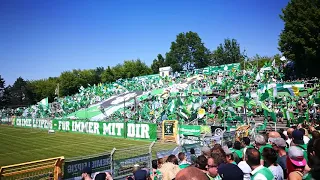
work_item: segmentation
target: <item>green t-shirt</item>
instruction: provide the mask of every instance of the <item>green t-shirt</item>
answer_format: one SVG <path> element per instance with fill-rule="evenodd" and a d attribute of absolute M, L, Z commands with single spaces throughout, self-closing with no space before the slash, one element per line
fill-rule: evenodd
<path fill-rule="evenodd" d="M 243 157 L 243 150 L 236 150 L 233 152 L 235 152 L 241 160 Z"/>
<path fill-rule="evenodd" d="M 307 145 L 305 144 L 301 145 L 295 145 L 302 150 L 304 155 L 304 157 L 308 163 L 307 147 Z"/>
<path fill-rule="evenodd" d="M 218 175 L 215 177 L 214 178 L 212 177 L 208 174 L 206 174 L 209 179 L 210 180 L 221 180 L 222 178 Z"/>
<path fill-rule="evenodd" d="M 190 164 L 181 164 L 180 163 L 179 168 L 182 169 L 186 168 L 190 166 Z"/>
<path fill-rule="evenodd" d="M 264 167 L 260 168 L 258 171 L 254 171 L 253 170 L 254 174 L 252 172 L 251 180 L 255 180 L 259 177 L 257 177 L 258 175 L 261 176 L 261 175 L 265 177 L 267 178 L 265 179 L 272 180 L 274 179 L 274 177 L 272 173 L 268 168 Z"/>

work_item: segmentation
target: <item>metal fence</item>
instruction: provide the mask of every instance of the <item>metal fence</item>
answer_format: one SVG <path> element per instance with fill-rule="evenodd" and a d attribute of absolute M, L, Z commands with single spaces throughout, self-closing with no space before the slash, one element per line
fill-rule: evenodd
<path fill-rule="evenodd" d="M 121 179 L 133 174 L 132 173 L 133 167 L 138 164 L 140 168 L 145 168 L 149 169 L 151 167 L 152 155 L 152 147 L 154 146 L 155 142 L 153 142 L 149 145 L 145 146 L 134 146 L 130 148 L 115 150 L 112 157 L 112 173 L 116 180 L 117 179 Z"/>

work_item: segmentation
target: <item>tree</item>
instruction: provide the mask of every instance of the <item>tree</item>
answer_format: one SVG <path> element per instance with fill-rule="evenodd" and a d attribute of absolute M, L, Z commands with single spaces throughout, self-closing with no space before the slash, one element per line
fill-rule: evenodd
<path fill-rule="evenodd" d="M 92 84 L 97 84 L 101 82 L 102 80 L 102 74 L 104 71 L 104 67 L 98 67 L 94 70 L 95 76 L 95 82 Z"/>
<path fill-rule="evenodd" d="M 294 61 L 296 70 L 299 76 L 306 76 L 311 77 L 316 76 L 320 76 L 318 69 L 320 66 L 320 49 L 319 51 L 320 43 L 320 1 L 310 0 L 291 0 L 288 4 L 282 11 L 280 17 L 284 22 L 284 28 L 280 34 L 279 45 L 279 49 L 287 59 Z"/>
<path fill-rule="evenodd" d="M 146 75 L 152 74 L 152 70 L 143 62 L 139 59 L 135 60 L 131 60 L 125 61 L 124 62 L 123 64 L 119 64 L 110 69 L 109 65 L 106 70 L 103 72 L 101 76 L 102 82 L 113 82 L 117 80 L 118 79 L 124 79 L 129 78 Z"/>
<path fill-rule="evenodd" d="M 5 104 L 4 91 L 5 93 L 5 81 L 4 80 L 1 76 L 0 74 L 0 107 L 3 107 Z"/>
<path fill-rule="evenodd" d="M 217 49 L 213 51 L 212 56 L 212 64 L 216 65 L 220 65 L 227 64 L 236 63 L 240 62 L 244 60 L 246 56 L 245 57 L 245 52 L 241 52 L 240 48 L 240 44 L 234 39 L 225 39 L 224 42 L 224 44 L 220 44 L 217 48 Z"/>
<path fill-rule="evenodd" d="M 158 54 L 157 59 L 154 59 L 152 64 L 151 67 L 152 70 L 154 74 L 158 74 L 159 72 L 159 68 L 167 66 L 165 64 L 165 60 L 163 56 L 160 54 Z"/>
<path fill-rule="evenodd" d="M 105 69 L 101 76 L 101 81 L 105 83 L 106 82 L 108 83 L 116 81 L 115 80 L 115 79 L 113 71 L 110 67 L 109 65 L 106 70 Z"/>
<path fill-rule="evenodd" d="M 9 101 L 9 105 L 12 107 L 20 107 L 27 106 L 33 104 L 31 93 L 31 90 L 28 88 L 27 83 L 22 77 L 19 77 L 14 83 L 12 87 L 9 89 L 8 89 L 10 92 Z"/>
<path fill-rule="evenodd" d="M 60 82 L 60 87 L 61 95 L 64 96 L 71 95 L 77 93 L 80 86 L 80 84 L 78 84 L 78 79 L 77 74 L 75 69 L 74 72 L 68 71 L 62 72 L 59 78 Z"/>
<path fill-rule="evenodd" d="M 32 98 L 33 102 L 38 102 L 47 97 L 49 97 L 48 98 L 50 102 L 54 100 L 55 94 L 55 90 L 59 81 L 60 80 L 56 77 L 49 77 L 48 79 L 44 79 L 29 81 L 27 83 L 28 88 L 32 93 Z"/>
<path fill-rule="evenodd" d="M 181 33 L 177 35 L 176 41 L 171 43 L 170 51 L 166 54 L 166 59 L 165 64 L 170 65 L 173 70 L 173 71 L 190 70 L 191 70 L 195 68 L 201 68 L 205 67 L 209 65 L 210 53 L 210 52 L 204 45 L 204 44 L 198 34 L 194 32 L 190 31 L 186 33 Z"/>

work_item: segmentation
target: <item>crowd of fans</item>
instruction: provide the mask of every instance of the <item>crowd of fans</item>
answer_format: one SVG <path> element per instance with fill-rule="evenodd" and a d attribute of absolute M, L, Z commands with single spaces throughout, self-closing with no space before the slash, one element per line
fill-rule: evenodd
<path fill-rule="evenodd" d="M 141 168 L 137 165 L 134 166 L 132 176 L 127 177 L 128 180 L 215 180 L 282 180 L 286 179 L 291 180 L 315 180 L 320 179 L 320 132 L 312 126 L 300 125 L 291 127 L 286 130 L 281 130 L 278 132 L 270 132 L 264 135 L 260 134 L 255 137 L 254 141 L 250 141 L 249 137 L 244 137 L 234 142 L 228 142 L 223 146 L 219 144 L 212 144 L 210 148 L 206 146 L 201 149 L 202 154 L 196 157 L 194 149 L 190 150 L 190 158 L 187 158 L 186 153 L 182 152 L 176 155 L 173 154 L 166 157 L 153 160 L 151 169 Z M 112 180 L 111 173 L 98 173 L 93 178 L 97 180 L 105 179 Z M 85 168 L 82 174 L 83 179 L 91 179 L 91 172 Z"/>
<path fill-rule="evenodd" d="M 135 102 L 117 110 L 103 119 L 102 120 L 122 121 L 129 120 L 142 122 L 151 122 L 156 123 L 166 119 L 173 120 L 178 120 L 184 123 L 188 123 L 197 119 L 199 124 L 208 124 L 208 122 L 219 123 L 226 119 L 243 123 L 244 116 L 254 119 L 256 116 L 263 115 L 271 120 L 283 122 L 285 118 L 298 123 L 302 119 L 315 120 L 320 118 L 320 109 L 318 105 L 320 101 L 319 84 L 318 79 L 299 80 L 286 82 L 282 81 L 283 75 L 277 67 L 264 67 L 265 71 L 259 71 L 255 68 L 248 70 L 242 70 L 236 69 L 213 72 L 206 74 L 194 71 L 181 73 L 175 73 L 168 77 L 163 78 L 158 75 L 153 75 L 128 79 L 120 79 L 116 82 L 112 83 L 107 83 L 90 86 L 86 88 L 80 86 L 79 93 L 69 96 L 58 98 L 47 106 L 40 103 L 27 108 L 7 109 L 0 110 L 0 117 L 8 117 L 13 115 L 29 118 L 45 118 L 66 117 L 72 113 L 91 106 L 106 100 L 111 97 L 130 92 L 145 91 L 143 95 L 136 98 Z M 277 84 L 297 84 L 304 84 L 304 90 L 309 91 L 303 95 L 298 96 L 292 94 L 291 88 L 280 87 L 276 87 L 276 92 L 270 92 L 267 98 L 262 98 L 263 94 L 271 88 L 265 86 L 270 83 Z M 283 95 L 284 92 L 289 92 L 290 94 Z M 198 110 L 203 110 L 201 115 Z M 104 111 L 102 105 L 100 110 Z"/>

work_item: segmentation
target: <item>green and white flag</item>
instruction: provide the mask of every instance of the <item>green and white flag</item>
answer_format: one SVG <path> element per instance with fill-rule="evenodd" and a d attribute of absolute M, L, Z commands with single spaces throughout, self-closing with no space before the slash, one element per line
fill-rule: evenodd
<path fill-rule="evenodd" d="M 43 99 L 39 102 L 39 106 L 40 105 L 47 107 L 49 106 L 48 99 L 48 97 Z"/>

